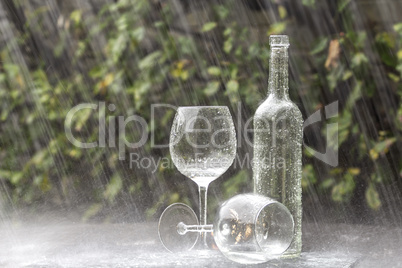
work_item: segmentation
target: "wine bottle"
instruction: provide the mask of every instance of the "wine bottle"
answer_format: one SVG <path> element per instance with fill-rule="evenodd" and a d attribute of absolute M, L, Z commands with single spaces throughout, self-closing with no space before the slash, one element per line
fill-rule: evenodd
<path fill-rule="evenodd" d="M 293 216 L 295 227 L 293 240 L 290 246 L 283 256 L 286 257 L 296 257 L 300 255 L 302 246 L 301 235 L 302 213 L 302 191 L 301 187 L 302 165 L 302 129 L 303 121 L 301 113 L 297 106 L 290 100 L 288 92 L 288 54 L 289 40 L 287 35 L 270 35 L 270 45 L 271 49 L 270 56 L 269 78 L 268 89 L 268 97 L 258 108 L 254 116 L 254 146 L 253 169 L 254 192 L 273 198 L 282 203 L 289 209 Z"/>

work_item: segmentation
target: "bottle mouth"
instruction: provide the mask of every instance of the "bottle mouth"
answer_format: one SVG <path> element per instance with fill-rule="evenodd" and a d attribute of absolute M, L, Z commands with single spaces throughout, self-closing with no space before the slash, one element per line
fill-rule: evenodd
<path fill-rule="evenodd" d="M 270 38 L 270 46 L 273 47 L 289 47 L 289 39 L 287 35 L 270 35 L 269 40 Z"/>

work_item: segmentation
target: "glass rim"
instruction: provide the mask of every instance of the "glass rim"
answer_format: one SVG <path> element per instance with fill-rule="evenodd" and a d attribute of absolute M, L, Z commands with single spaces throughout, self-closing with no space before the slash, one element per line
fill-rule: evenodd
<path fill-rule="evenodd" d="M 269 206 L 276 205 L 287 210 L 289 215 L 292 222 L 292 226 L 293 232 L 294 234 L 295 223 L 292 215 L 289 210 L 285 205 L 278 201 L 274 199 L 268 198 L 270 197 L 262 196 L 268 199 L 266 202 L 261 205 L 256 214 L 254 220 L 254 224 L 256 224 L 259 217 L 263 209 Z M 256 243 L 261 251 L 264 251 L 260 244 L 260 243 L 256 238 Z M 255 238 L 256 236 L 257 238 L 257 232 L 256 234 L 257 228 L 254 228 L 253 233 Z M 289 248 L 292 242 L 291 240 L 287 248 Z M 277 254 L 279 255 L 283 254 L 282 252 L 281 254 Z M 285 252 L 287 249 L 284 251 Z"/>

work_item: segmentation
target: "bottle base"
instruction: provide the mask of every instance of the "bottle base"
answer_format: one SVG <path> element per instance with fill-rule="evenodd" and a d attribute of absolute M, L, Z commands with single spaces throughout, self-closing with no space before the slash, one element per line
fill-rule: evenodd
<path fill-rule="evenodd" d="M 301 256 L 301 252 L 286 252 L 280 256 L 280 259 L 292 259 L 297 258 Z"/>

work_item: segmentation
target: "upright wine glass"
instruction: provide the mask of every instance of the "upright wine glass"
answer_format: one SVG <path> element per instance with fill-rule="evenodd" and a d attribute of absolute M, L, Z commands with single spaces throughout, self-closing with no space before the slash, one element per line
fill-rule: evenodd
<path fill-rule="evenodd" d="M 202 226 L 207 224 L 207 191 L 209 184 L 223 174 L 231 165 L 235 157 L 237 144 L 235 129 L 229 109 L 225 106 L 195 106 L 191 107 L 179 107 L 175 116 L 170 135 L 170 150 L 172 159 L 177 168 L 182 174 L 191 179 L 198 185 L 199 193 L 200 213 L 199 222 Z M 182 243 L 182 241 L 176 241 L 171 236 L 172 232 L 171 227 L 176 231 L 177 223 L 175 216 L 161 218 L 159 225 L 159 233 L 162 239 L 170 239 L 173 245 L 177 242 Z M 191 217 L 191 213 L 184 205 L 174 213 Z M 204 245 L 206 248 L 205 232 L 201 232 L 201 237 Z M 176 239 L 182 239 L 182 236 Z"/>

